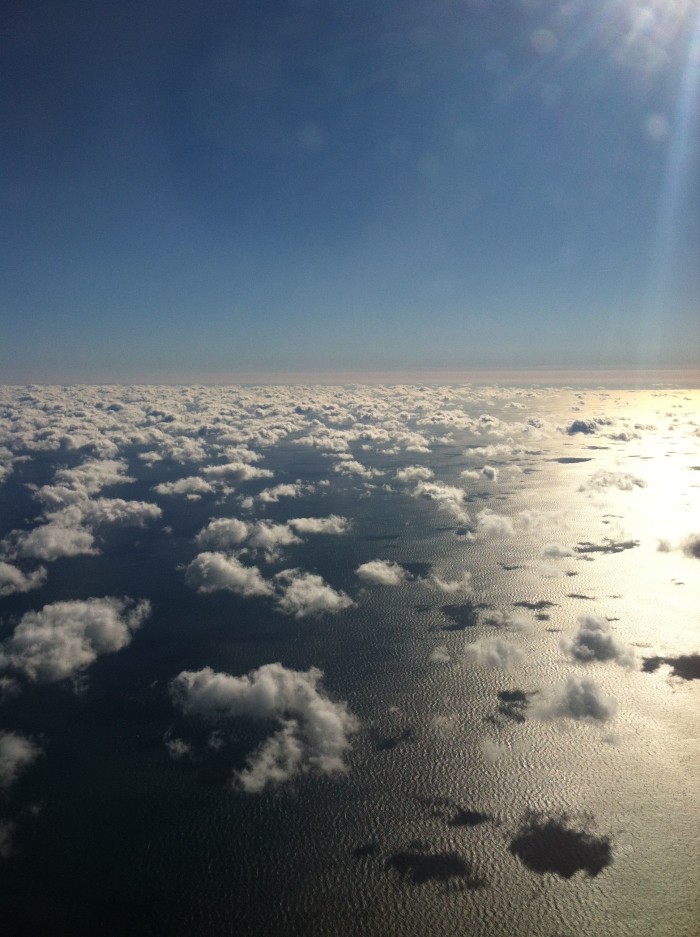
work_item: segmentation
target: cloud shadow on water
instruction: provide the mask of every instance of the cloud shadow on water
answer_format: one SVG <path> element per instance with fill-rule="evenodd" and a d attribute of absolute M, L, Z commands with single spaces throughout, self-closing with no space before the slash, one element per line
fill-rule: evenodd
<path fill-rule="evenodd" d="M 387 859 L 387 867 L 393 868 L 399 875 L 401 879 L 412 885 L 421 885 L 431 881 L 445 883 L 456 881 L 463 888 L 474 891 L 485 887 L 489 884 L 485 879 L 474 875 L 470 863 L 460 855 L 454 851 L 432 853 L 408 849 L 410 850 L 396 852 Z"/>
<path fill-rule="evenodd" d="M 654 673 L 661 665 L 665 664 L 672 667 L 672 675 L 688 681 L 691 680 L 700 679 L 700 654 L 696 654 L 687 655 L 681 655 L 677 657 L 661 657 L 657 656 L 653 657 L 645 658 L 642 666 L 642 670 L 647 673 Z"/>
<path fill-rule="evenodd" d="M 568 879 L 581 870 L 589 877 L 595 877 L 612 863 L 611 838 L 594 836 L 589 830 L 587 822 L 582 828 L 571 827 L 568 816 L 548 817 L 532 813 L 526 816 L 518 832 L 510 843 L 510 852 L 536 874 L 552 873 Z"/>
<path fill-rule="evenodd" d="M 476 626 L 479 620 L 478 613 L 480 609 L 488 608 L 487 604 L 468 602 L 461 604 L 447 604 L 441 606 L 441 611 L 451 620 L 451 624 L 444 625 L 442 630 L 453 631 L 457 631 Z"/>

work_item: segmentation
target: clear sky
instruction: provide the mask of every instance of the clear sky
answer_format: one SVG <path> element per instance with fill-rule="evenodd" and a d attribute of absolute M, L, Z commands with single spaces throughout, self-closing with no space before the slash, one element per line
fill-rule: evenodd
<path fill-rule="evenodd" d="M 2 4 L 2 219 L 0 381 L 194 379 L 243 373 L 498 368 L 694 367 L 700 360 L 700 6 L 692 0 L 383 0 L 11 0 Z"/>

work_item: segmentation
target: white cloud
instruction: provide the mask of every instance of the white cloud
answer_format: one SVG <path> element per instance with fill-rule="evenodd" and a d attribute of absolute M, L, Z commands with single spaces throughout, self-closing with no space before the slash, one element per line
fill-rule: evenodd
<path fill-rule="evenodd" d="M 202 552 L 188 565 L 185 575 L 186 583 L 201 593 L 210 593 L 221 590 L 227 590 L 244 597 L 271 595 L 273 591 L 271 584 L 264 579 L 257 567 L 244 566 L 236 556 L 228 556 L 219 552 Z"/>
<path fill-rule="evenodd" d="M 481 623 L 487 625 L 498 628 L 518 630 L 526 630 L 530 628 L 530 620 L 525 616 L 515 612 L 493 609 L 484 611 L 481 616 Z"/>
<path fill-rule="evenodd" d="M 280 611 L 299 619 L 305 617 L 339 612 L 354 605 L 353 601 L 344 592 L 335 590 L 318 575 L 304 572 L 299 569 L 283 570 L 274 577 L 282 593 L 277 601 L 276 606 Z"/>
<path fill-rule="evenodd" d="M 607 721 L 615 715 L 617 705 L 614 699 L 605 695 L 594 681 L 588 678 L 581 678 L 571 675 L 563 685 L 553 687 L 543 693 L 541 697 L 529 707 L 534 715 L 542 719 L 567 718 L 582 720 Z"/>
<path fill-rule="evenodd" d="M 0 789 L 7 789 L 15 782 L 22 772 L 32 764 L 42 753 L 41 748 L 29 738 L 14 732 L 0 731 Z"/>
<path fill-rule="evenodd" d="M 497 481 L 498 477 L 498 469 L 488 465 L 484 465 L 480 470 L 464 470 L 460 473 L 461 477 L 476 481 L 477 480 Z"/>
<path fill-rule="evenodd" d="M 439 508 L 450 514 L 459 522 L 465 524 L 469 522 L 469 516 L 464 506 L 466 492 L 462 489 L 439 482 L 420 481 L 411 493 L 415 497 L 425 498 L 436 502 Z"/>
<path fill-rule="evenodd" d="M 94 537 L 90 531 L 57 523 L 49 523 L 38 526 L 30 531 L 14 531 L 5 543 L 5 548 L 9 549 L 10 555 L 54 561 L 56 558 L 99 553 L 94 544 Z"/>
<path fill-rule="evenodd" d="M 44 606 L 42 610 L 25 613 L 11 636 L 0 647 L 0 668 L 22 673 L 31 680 L 43 682 L 55 682 L 79 673 L 89 666 L 97 657 L 118 651 L 129 644 L 134 633 L 150 613 L 150 603 L 144 599 L 134 605 L 133 599 L 108 598 L 58 602 Z"/>
<path fill-rule="evenodd" d="M 146 522 L 159 519 L 162 515 L 162 509 L 157 505 L 149 502 L 114 499 L 100 498 L 91 500 L 85 504 L 82 510 L 82 522 L 91 525 L 97 525 L 110 523 L 128 526 L 144 527 Z"/>
<path fill-rule="evenodd" d="M 262 503 L 277 503 L 281 497 L 292 497 L 290 498 L 300 497 L 308 488 L 299 483 L 288 483 L 284 484 L 279 484 L 271 488 L 264 489 L 256 496 L 258 501 Z"/>
<path fill-rule="evenodd" d="M 280 555 L 281 548 L 302 542 L 286 524 L 278 524 L 267 521 L 258 521 L 250 531 L 247 541 L 247 546 L 254 551 L 259 550 L 263 552 L 267 560 L 271 561 Z"/>
<path fill-rule="evenodd" d="M 292 528 L 299 534 L 344 534 L 349 532 L 351 528 L 351 523 L 348 518 L 338 515 L 333 514 L 326 517 L 317 517 L 293 518 L 287 521 L 288 526 Z"/>
<path fill-rule="evenodd" d="M 601 470 L 593 474 L 588 481 L 584 483 L 579 487 L 579 491 L 594 490 L 602 490 L 606 488 L 614 488 L 623 491 L 633 491 L 635 487 L 642 488 L 647 486 L 647 482 L 641 477 L 625 472 L 619 472 L 605 471 Z"/>
<path fill-rule="evenodd" d="M 364 582 L 386 586 L 394 586 L 399 585 L 410 577 L 408 573 L 401 565 L 393 561 L 383 560 L 377 559 L 360 565 L 355 571 L 356 575 Z"/>
<path fill-rule="evenodd" d="M 499 638 L 484 639 L 465 645 L 464 653 L 466 657 L 478 666 L 501 669 L 509 669 L 521 662 L 524 657 L 522 649 L 512 643 Z"/>
<path fill-rule="evenodd" d="M 450 594 L 458 592 L 473 593 L 472 575 L 470 571 L 465 570 L 460 579 L 451 581 L 444 580 L 436 575 L 432 576 L 430 581 L 439 589 L 444 592 Z"/>
<path fill-rule="evenodd" d="M 512 520 L 505 516 L 494 512 L 489 509 L 485 509 L 478 513 L 476 519 L 478 532 L 483 535 L 496 537 L 507 536 L 512 536 L 516 533 Z"/>
<path fill-rule="evenodd" d="M 613 660 L 622 666 L 629 667 L 635 667 L 638 663 L 633 648 L 619 641 L 611 632 L 609 623 L 606 619 L 596 616 L 582 616 L 578 618 L 579 628 L 573 640 L 565 639 L 561 641 L 562 650 L 573 659 L 584 662 Z"/>
<path fill-rule="evenodd" d="M 190 476 L 171 482 L 166 482 L 155 485 L 154 489 L 158 494 L 165 495 L 183 495 L 192 500 L 198 500 L 204 493 L 213 493 L 214 489 L 207 481 L 198 476 Z"/>
<path fill-rule="evenodd" d="M 408 484 L 417 481 L 427 481 L 433 477 L 433 471 L 425 466 L 413 465 L 397 470 L 395 476 L 395 480 L 404 484 Z"/>
<path fill-rule="evenodd" d="M 356 460 L 350 459 L 346 459 L 336 464 L 333 468 L 334 472 L 341 474 L 369 478 L 381 474 L 378 470 L 371 469 L 366 467 Z"/>
<path fill-rule="evenodd" d="M 210 466 L 203 469 L 201 472 L 209 478 L 218 480 L 225 479 L 234 479 L 238 481 L 246 481 L 261 478 L 273 478 L 273 472 L 269 470 L 258 468 L 246 462 L 240 461 L 225 464 Z"/>
<path fill-rule="evenodd" d="M 45 583 L 47 574 L 45 567 L 41 567 L 29 573 L 24 573 L 17 567 L 0 559 L 0 596 L 7 596 L 16 593 L 23 593 L 39 587 Z"/>
<path fill-rule="evenodd" d="M 321 684 L 323 673 L 315 667 L 303 672 L 288 669 L 279 663 L 270 663 L 239 677 L 205 668 L 195 672 L 182 672 L 169 684 L 173 702 L 185 715 L 195 715 L 221 726 L 242 716 L 276 724 L 278 728 L 247 760 L 246 767 L 234 776 L 238 785 L 247 793 L 259 793 L 269 784 L 284 783 L 303 773 L 335 774 L 346 770 L 344 758 L 350 747 L 349 737 L 359 728 L 359 723 L 345 703 L 331 701 Z"/>
<path fill-rule="evenodd" d="M 574 552 L 571 548 L 555 543 L 549 543 L 542 548 L 541 555 L 548 558 L 553 559 L 564 558 L 573 556 Z"/>
<path fill-rule="evenodd" d="M 206 549 L 227 550 L 237 546 L 244 542 L 250 531 L 250 526 L 243 521 L 236 518 L 217 518 L 212 521 L 195 536 L 195 544 Z"/>

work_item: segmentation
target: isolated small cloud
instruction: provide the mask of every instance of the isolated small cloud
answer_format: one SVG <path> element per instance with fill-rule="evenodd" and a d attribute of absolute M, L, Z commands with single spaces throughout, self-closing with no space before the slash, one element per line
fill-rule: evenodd
<path fill-rule="evenodd" d="M 530 621 L 525 615 L 515 612 L 492 609 L 483 611 L 481 618 L 482 623 L 496 628 L 516 630 L 526 630 L 530 628 Z"/>
<path fill-rule="evenodd" d="M 521 648 L 514 644 L 499 638 L 483 639 L 466 645 L 464 651 L 466 658 L 477 666 L 507 670 L 515 666 L 523 660 L 524 654 Z"/>
<path fill-rule="evenodd" d="M 45 682 L 56 682 L 80 673 L 100 656 L 118 651 L 129 644 L 133 635 L 150 613 L 150 604 L 146 599 L 135 603 L 132 599 L 111 597 L 59 602 L 44 606 L 42 610 L 25 613 L 13 633 L 0 647 L 0 668 L 22 674 L 32 681 Z"/>
<path fill-rule="evenodd" d="M 364 582 L 384 586 L 396 586 L 406 581 L 410 578 L 408 572 L 400 565 L 394 561 L 390 561 L 377 559 L 360 565 L 355 571 L 356 575 Z"/>
<path fill-rule="evenodd" d="M 631 473 L 606 471 L 601 470 L 593 474 L 590 479 L 579 487 L 579 491 L 594 490 L 603 490 L 609 488 L 613 488 L 623 491 L 632 491 L 636 488 L 643 488 L 647 486 L 647 482 L 642 478 Z"/>
<path fill-rule="evenodd" d="M 689 535 L 681 542 L 680 547 L 683 553 L 687 556 L 693 558 L 700 559 L 700 533 L 694 533 Z"/>
<path fill-rule="evenodd" d="M 47 576 L 46 567 L 41 567 L 28 573 L 24 573 L 16 566 L 7 562 L 0 560 L 0 596 L 8 596 L 15 593 L 23 593 L 40 587 L 45 583 Z"/>
<path fill-rule="evenodd" d="M 464 505 L 467 493 L 462 489 L 439 482 L 420 481 L 413 490 L 412 495 L 417 498 L 424 498 L 436 502 L 439 508 L 450 514 L 458 521 L 463 524 L 469 522 L 469 515 Z"/>
<path fill-rule="evenodd" d="M 302 535 L 325 534 L 329 534 L 341 535 L 349 532 L 351 528 L 351 523 L 348 518 L 338 515 L 333 514 L 326 517 L 315 517 L 293 518 L 286 523 L 298 534 Z"/>
<path fill-rule="evenodd" d="M 246 598 L 273 594 L 273 586 L 263 578 L 257 567 L 244 566 L 237 557 L 218 552 L 202 552 L 195 557 L 188 566 L 185 573 L 186 584 L 202 593 L 211 593 L 222 590 L 227 590 Z"/>
<path fill-rule="evenodd" d="M 275 583 L 281 594 L 275 604 L 278 610 L 297 619 L 329 613 L 337 613 L 354 605 L 353 601 L 344 592 L 335 590 L 318 575 L 305 572 L 299 569 L 283 570 L 275 576 Z"/>
<path fill-rule="evenodd" d="M 235 720 L 243 717 L 274 724 L 278 727 L 247 760 L 246 767 L 234 775 L 235 783 L 246 793 L 259 793 L 268 786 L 288 782 L 302 773 L 335 774 L 346 771 L 345 757 L 350 748 L 350 736 L 358 730 L 360 724 L 344 702 L 332 702 L 322 686 L 323 673 L 315 667 L 304 672 L 287 669 L 280 663 L 270 663 L 239 677 L 207 668 L 194 672 L 183 671 L 169 685 L 174 705 L 186 715 L 199 717 L 214 724 L 224 736 L 235 731 Z"/>
<path fill-rule="evenodd" d="M 621 642 L 612 634 L 609 623 L 606 619 L 595 616 L 582 616 L 578 618 L 579 628 L 573 640 L 565 639 L 561 641 L 562 650 L 573 659 L 581 662 L 613 660 L 622 666 L 630 668 L 636 667 L 638 663 L 633 648 Z"/>
<path fill-rule="evenodd" d="M 0 789 L 6 790 L 13 785 L 18 778 L 42 753 L 41 748 L 30 739 L 18 733 L 7 731 L 0 731 Z"/>
<path fill-rule="evenodd" d="M 461 592 L 469 594 L 473 592 L 472 573 L 465 570 L 460 578 L 456 580 L 446 580 L 434 574 L 430 580 L 433 585 L 443 592 L 450 594 Z"/>
<path fill-rule="evenodd" d="M 581 678 L 571 675 L 564 684 L 551 688 L 545 692 L 530 707 L 533 715 L 542 719 L 569 718 L 580 720 L 607 721 L 615 715 L 617 705 L 614 699 L 605 695 L 597 684 L 589 678 Z"/>
<path fill-rule="evenodd" d="M 305 490 L 308 490 L 308 486 L 304 486 L 299 483 L 283 483 L 263 490 L 256 496 L 257 500 L 262 503 L 277 503 L 283 497 L 294 498 L 301 497 Z"/>
<path fill-rule="evenodd" d="M 250 526 L 242 520 L 235 518 L 217 518 L 212 521 L 196 535 L 195 542 L 198 547 L 211 550 L 228 550 L 238 546 L 245 541 L 250 531 Z"/>
<path fill-rule="evenodd" d="M 541 555 L 549 559 L 556 559 L 570 557 L 574 555 L 573 549 L 557 543 L 549 543 L 542 548 Z"/>

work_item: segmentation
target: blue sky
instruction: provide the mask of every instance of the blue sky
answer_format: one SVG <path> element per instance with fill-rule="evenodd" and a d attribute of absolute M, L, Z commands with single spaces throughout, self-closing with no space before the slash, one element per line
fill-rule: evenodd
<path fill-rule="evenodd" d="M 699 127 L 700 12 L 690 0 L 384 2 L 305 0 L 95 2 L 27 0 L 4 4 L 2 136 L 3 228 L 0 373 L 4 381 L 194 379 L 245 373 L 537 368 L 694 367 L 700 359 L 700 192 Z"/>

